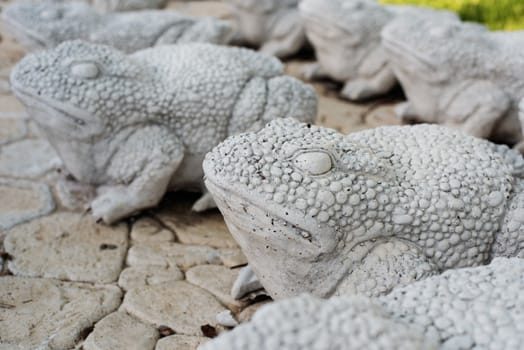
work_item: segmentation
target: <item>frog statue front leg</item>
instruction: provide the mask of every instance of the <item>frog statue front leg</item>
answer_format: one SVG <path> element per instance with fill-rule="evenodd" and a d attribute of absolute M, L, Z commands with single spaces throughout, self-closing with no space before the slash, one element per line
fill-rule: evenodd
<path fill-rule="evenodd" d="M 359 250 L 357 249 L 369 250 L 363 258 L 348 265 L 355 266 L 350 270 L 346 276 L 337 287 L 334 295 L 338 295 L 357 294 L 375 297 L 389 293 L 393 288 L 410 284 L 417 281 L 440 273 L 438 266 L 428 258 L 420 248 L 409 242 L 398 239 L 388 239 L 381 242 L 375 242 L 369 241 L 357 246 L 352 249 Z M 361 256 L 358 253 L 349 256 Z M 371 244 L 372 248 L 368 248 Z"/>
<path fill-rule="evenodd" d="M 302 24 L 301 19 L 297 12 L 298 11 L 290 10 L 283 14 L 273 23 L 268 25 L 275 25 L 270 32 L 270 38 L 260 47 L 260 51 L 266 54 L 281 57 L 287 57 L 299 51 L 306 41 L 305 31 Z"/>
<path fill-rule="evenodd" d="M 481 138 L 489 138 L 496 125 L 507 113 L 511 106 L 511 99 L 502 89 L 492 82 L 482 80 L 466 81 L 457 89 L 453 89 L 446 91 L 440 100 L 439 110 L 443 113 L 445 118 L 444 123 L 446 125 L 458 127 L 468 134 Z"/>
<path fill-rule="evenodd" d="M 90 208 L 95 219 L 101 220 L 109 224 L 127 216 L 142 209 L 154 206 L 159 203 L 166 191 L 173 175 L 183 160 L 184 150 L 182 143 L 168 128 L 156 125 L 138 128 L 119 146 L 107 165 L 107 175 L 113 180 L 111 185 L 100 187 L 97 192 L 97 196 L 91 203 Z"/>
<path fill-rule="evenodd" d="M 358 71 L 358 77 L 347 81 L 342 89 L 341 96 L 347 99 L 356 101 L 366 99 L 374 96 L 386 94 L 388 92 L 397 84 L 397 80 L 391 68 L 388 63 L 384 51 L 380 47 L 373 50 L 364 60 Z"/>

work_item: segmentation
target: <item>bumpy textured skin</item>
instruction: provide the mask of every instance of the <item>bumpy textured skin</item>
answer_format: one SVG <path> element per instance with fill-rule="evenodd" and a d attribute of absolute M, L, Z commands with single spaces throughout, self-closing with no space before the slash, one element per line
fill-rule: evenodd
<path fill-rule="evenodd" d="M 29 50 L 52 48 L 65 41 L 79 39 L 95 43 L 110 45 L 125 52 L 132 52 L 158 45 L 179 43 L 200 42 L 218 44 L 225 44 L 229 42 L 233 34 L 233 27 L 228 23 L 219 19 L 209 18 L 200 18 L 183 15 L 173 11 L 159 11 L 153 10 L 122 13 L 101 14 L 84 2 L 78 1 L 66 1 L 46 0 L 36 1 L 30 0 L 11 3 L 5 8 L 1 15 L 11 33 Z"/>
<path fill-rule="evenodd" d="M 372 0 L 302 0 L 299 7 L 307 37 L 315 49 L 317 59 L 317 63 L 305 67 L 303 73 L 307 79 L 326 77 L 346 83 L 341 92 L 342 97 L 352 100 L 359 100 L 369 98 L 386 93 L 396 85 L 397 81 L 392 70 L 387 61 L 387 57 L 382 47 L 380 35 L 382 28 L 395 18 L 407 16 L 443 17 L 447 20 L 459 20 L 455 14 L 447 11 L 439 11 L 417 6 L 383 6 Z"/>
<path fill-rule="evenodd" d="M 202 189 L 202 164 L 205 154 L 226 137 L 249 129 L 256 130 L 274 118 L 289 117 L 310 121 L 316 117 L 316 97 L 313 88 L 291 77 L 283 76 L 283 66 L 279 60 L 250 50 L 203 44 L 186 44 L 161 46 L 127 55 L 110 47 L 71 40 L 54 49 L 26 56 L 13 70 L 11 76 L 12 88 L 62 159 L 67 169 L 77 180 L 99 186 L 99 196 L 90 204 L 94 216 L 110 223 L 141 209 L 157 205 L 167 188 Z M 195 210 L 204 210 L 209 203 L 209 197 L 202 202 L 197 202 Z"/>
<path fill-rule="evenodd" d="M 130 11 L 161 8 L 165 6 L 168 0 L 92 0 L 93 6 L 98 10 L 102 12 Z"/>
<path fill-rule="evenodd" d="M 515 144 L 522 140 L 522 133 L 518 118 L 518 104 L 524 93 L 524 81 L 520 78 L 524 73 L 524 52 L 521 48 L 524 43 L 524 32 L 490 32 L 484 27 L 477 24 L 406 17 L 401 20 L 396 20 L 387 25 L 382 32 L 383 45 L 388 55 L 388 59 L 408 98 L 408 104 L 398 110 L 399 118 L 404 119 L 443 124 L 456 127 L 472 135 L 508 144 Z"/>
<path fill-rule="evenodd" d="M 524 159 L 517 152 L 445 127 L 426 125 L 378 128 L 350 134 L 345 136 L 333 130 L 304 124 L 286 119 L 274 121 L 257 133 L 247 133 L 229 138 L 207 155 L 204 164 L 207 188 L 211 191 L 231 231 L 266 290 L 276 299 L 308 292 L 321 297 L 358 292 L 370 295 L 383 294 L 396 285 L 406 284 L 448 269 L 486 264 L 492 257 L 522 255 L 524 228 L 522 221 L 522 186 L 521 171 Z"/>
<path fill-rule="evenodd" d="M 524 338 L 524 299 L 522 292 L 524 285 L 524 260 L 497 258 L 488 266 L 450 270 L 440 275 L 393 290 L 389 295 L 376 299 L 368 299 L 360 297 L 341 297 L 324 300 L 305 295 L 271 304 L 260 309 L 250 323 L 242 325 L 204 345 L 200 350 L 233 349 L 261 350 L 278 349 L 286 350 L 297 349 L 309 350 L 316 349 L 444 349 L 452 350 L 479 349 L 521 349 Z"/>
<path fill-rule="evenodd" d="M 239 326 L 232 331 L 223 335 L 201 346 L 199 350 L 220 350 L 224 349 L 237 350 L 289 350 L 360 349 L 370 349 L 375 350 L 398 349 L 414 350 L 425 349 L 437 349 L 437 341 L 426 341 L 422 335 L 403 323 L 396 323 L 378 303 L 364 297 L 344 298 L 336 298 L 326 301 L 305 295 L 271 304 L 260 309 L 254 316 L 251 322 Z"/>
<path fill-rule="evenodd" d="M 246 44 L 260 48 L 262 52 L 282 58 L 295 54 L 306 44 L 306 37 L 300 16 L 298 10 L 298 4 L 300 0 L 224 0 L 232 6 L 234 16 L 237 26 L 237 36 L 236 41 L 240 43 Z"/>

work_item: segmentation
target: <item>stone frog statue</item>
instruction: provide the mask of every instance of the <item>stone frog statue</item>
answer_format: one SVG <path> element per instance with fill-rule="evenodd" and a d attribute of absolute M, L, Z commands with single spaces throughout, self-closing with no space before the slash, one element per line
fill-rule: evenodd
<path fill-rule="evenodd" d="M 217 44 L 227 44 L 233 36 L 233 28 L 228 22 L 217 19 L 203 17 L 199 18 L 183 15 L 173 11 L 159 11 L 155 10 L 105 14 L 100 14 L 87 3 L 79 1 L 54 1 L 44 0 L 39 2 L 29 1 L 15 2 L 7 6 L 1 15 L 4 23 L 16 39 L 29 50 L 51 48 L 65 41 L 79 39 L 101 44 L 107 44 L 126 52 L 132 52 L 158 45 L 194 42 L 203 42 Z"/>
<path fill-rule="evenodd" d="M 306 38 L 300 17 L 298 11 L 298 4 L 300 0 L 226 0 L 232 7 L 234 16 L 237 26 L 237 36 L 236 41 L 240 43 L 244 43 L 255 47 L 259 47 L 262 52 L 282 58 L 295 54 L 306 44 Z"/>
<path fill-rule="evenodd" d="M 304 295 L 270 304 L 256 312 L 251 322 L 237 327 L 231 332 L 225 333 L 202 346 L 199 350 L 272 350 L 355 349 L 407 349 L 412 350 L 435 349 L 463 350 L 468 349 L 521 349 L 524 341 L 524 299 L 521 294 L 524 287 L 524 260 L 515 258 L 510 259 L 496 258 L 489 266 L 450 270 L 436 276 L 403 287 L 395 288 L 389 295 L 374 299 L 356 296 L 337 297 L 326 300 Z"/>
<path fill-rule="evenodd" d="M 409 102 L 397 110 L 400 119 L 443 124 L 456 127 L 474 136 L 488 138 L 493 141 L 513 145 L 522 140 L 522 133 L 518 118 L 518 102 L 524 95 L 524 52 L 521 48 L 524 43 L 524 32 L 491 32 L 481 25 L 476 24 L 422 19 L 414 17 L 394 21 L 386 26 L 382 33 L 382 39 L 391 67 L 402 85 Z"/>
<path fill-rule="evenodd" d="M 397 285 L 403 285 L 448 269 L 481 265 L 498 256 L 524 257 L 524 182 L 521 176 L 524 172 L 524 159 L 517 151 L 440 126 L 431 125 L 384 127 L 343 135 L 333 130 L 285 119 L 273 121 L 260 131 L 241 134 L 227 139 L 206 156 L 204 163 L 206 186 L 213 196 L 232 234 L 241 247 L 257 277 L 272 297 L 279 299 L 307 292 L 322 297 L 354 293 L 374 296 L 386 293 Z"/>
<path fill-rule="evenodd" d="M 382 47 L 380 35 L 382 28 L 395 18 L 416 16 L 437 17 L 444 20 L 459 21 L 458 17 L 452 12 L 433 10 L 427 8 L 415 6 L 383 6 L 371 0 L 302 0 L 299 6 L 307 37 L 315 49 L 316 58 L 318 62 L 304 67 L 303 74 L 306 79 L 311 79 L 327 77 L 345 83 L 340 96 L 352 100 L 361 100 L 384 94 L 388 92 L 397 85 L 397 80 L 387 60 L 387 56 Z"/>
<path fill-rule="evenodd" d="M 79 181 L 98 186 L 98 195 L 90 204 L 94 217 L 110 223 L 158 203 L 167 189 L 203 190 L 202 163 L 205 154 L 226 137 L 248 130 L 257 130 L 273 118 L 291 117 L 310 122 L 316 117 L 317 100 L 313 88 L 292 77 L 283 76 L 283 66 L 279 60 L 247 49 L 225 47 L 208 44 L 186 44 L 161 46 L 127 55 L 110 47 L 78 41 L 62 43 L 54 49 L 28 55 L 11 71 L 12 90 L 27 108 L 29 113 L 64 162 L 66 169 Z M 213 206 L 211 195 L 204 195 L 193 207 L 199 211 Z"/>

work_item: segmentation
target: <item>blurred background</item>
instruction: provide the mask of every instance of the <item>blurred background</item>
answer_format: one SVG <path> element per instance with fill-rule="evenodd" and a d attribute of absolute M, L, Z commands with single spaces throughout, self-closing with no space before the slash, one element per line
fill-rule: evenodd
<path fill-rule="evenodd" d="M 493 30 L 515 30 L 524 29 L 524 0 L 379 0 L 385 4 L 412 4 L 425 6 L 442 9 L 449 9 L 458 13 L 464 21 L 474 21 L 483 23 Z"/>

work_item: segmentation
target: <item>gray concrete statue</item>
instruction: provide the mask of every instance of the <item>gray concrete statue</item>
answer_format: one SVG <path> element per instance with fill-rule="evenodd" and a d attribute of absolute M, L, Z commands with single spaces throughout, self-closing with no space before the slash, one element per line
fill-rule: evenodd
<path fill-rule="evenodd" d="M 343 135 L 333 130 L 301 123 L 290 119 L 274 120 L 261 131 L 242 134 L 227 139 L 206 156 L 204 163 L 206 185 L 224 216 L 229 229 L 241 247 L 252 269 L 270 295 L 277 299 L 293 296 L 306 292 L 322 297 L 347 294 L 383 295 L 393 288 L 451 269 L 485 264 L 495 257 L 524 257 L 524 159 L 517 151 L 440 126 L 431 125 L 384 127 Z"/>
<path fill-rule="evenodd" d="M 279 60 L 250 50 L 205 44 L 166 45 L 137 52 L 129 55 L 108 46 L 92 44 L 80 41 L 70 41 L 50 50 L 28 55 L 12 70 L 11 81 L 13 90 L 62 159 L 66 168 L 77 180 L 98 186 L 98 195 L 90 204 L 94 217 L 110 223 L 157 204 L 168 189 L 204 190 L 202 179 L 202 161 L 206 153 L 228 136 L 249 130 L 257 130 L 273 118 L 292 117 L 305 121 L 312 121 L 316 116 L 317 99 L 313 88 L 291 77 L 283 76 L 284 67 Z M 205 194 L 193 207 L 199 212 L 214 205 L 211 196 Z"/>

